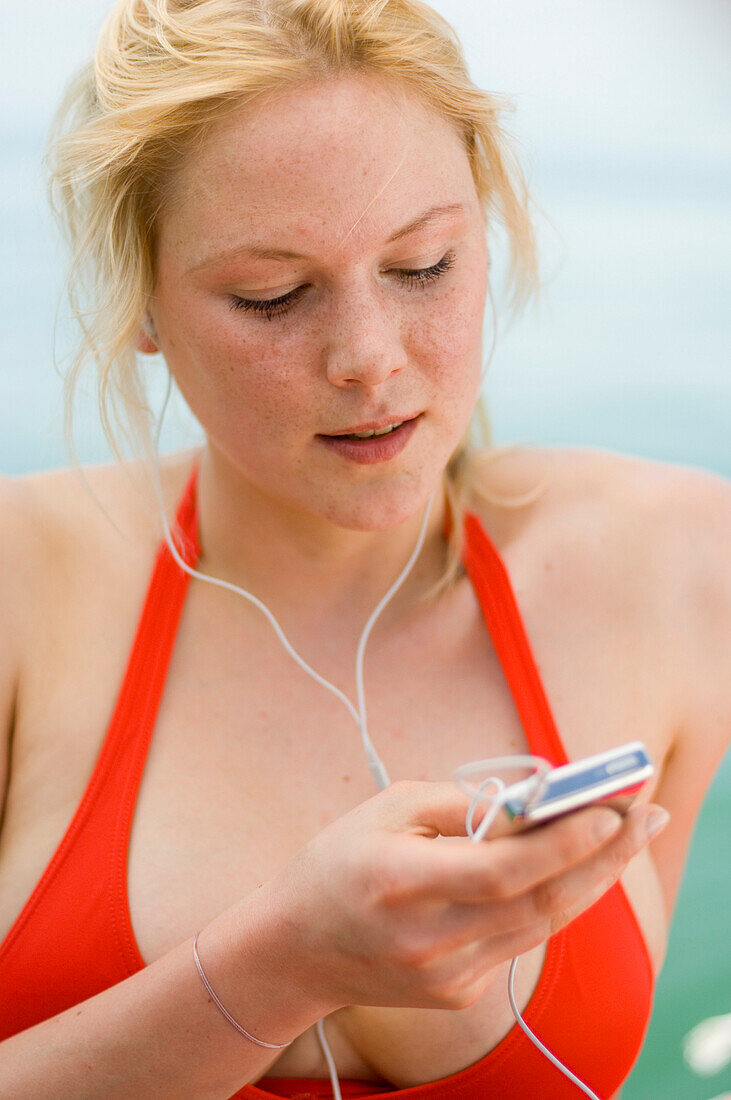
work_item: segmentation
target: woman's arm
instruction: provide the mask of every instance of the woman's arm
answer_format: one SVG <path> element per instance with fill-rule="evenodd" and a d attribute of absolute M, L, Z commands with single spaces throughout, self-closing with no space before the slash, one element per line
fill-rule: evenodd
<path fill-rule="evenodd" d="M 0 1043 L 0 1096 L 23 1100 L 99 1097 L 228 1097 L 245 1082 L 263 1074 L 279 1052 L 253 1045 L 239 1035 L 212 1005 L 194 966 L 190 939 L 134 976 L 70 1009 Z M 220 916 L 200 934 L 199 955 L 214 988 L 252 1033 L 272 1042 L 285 1042 L 312 1025 L 329 1006 L 317 1003 L 315 981 L 300 993 L 286 947 L 292 935 L 284 934 L 258 892 Z M 61 567 L 52 531 L 29 481 L 0 477 L 0 793 L 3 807 L 10 781 L 13 722 L 19 691 L 22 703 L 22 670 L 51 572 Z M 13 994 L 0 988 L 0 997 Z"/>
<path fill-rule="evenodd" d="M 23 593 L 29 591 L 28 560 L 24 550 L 27 539 L 27 526 L 21 501 L 22 491 L 8 478 L 0 477 L 0 836 L 2 831 L 9 783 L 12 740 L 19 680 L 20 660 L 25 632 L 27 609 L 24 605 Z"/>
<path fill-rule="evenodd" d="M 245 1082 L 261 1076 L 279 1053 L 244 1040 L 212 1005 L 193 964 L 191 941 L 185 942 L 131 978 L 3 1042 L 0 1046 L 0 1096 L 16 1100 L 115 1097 L 228 1097 Z M 299 988 L 289 948 L 292 933 L 284 931 L 257 892 L 208 926 L 200 936 L 199 955 L 215 990 L 252 1034 L 280 1044 L 308 1029 L 330 1006 L 317 1001 L 317 981 Z M 0 792 L 3 806 L 10 785 L 12 734 L 16 700 L 22 702 L 24 661 L 42 620 L 45 592 L 54 588 L 54 573 L 63 568 L 63 556 L 54 542 L 54 530 L 29 479 L 0 477 Z M 12 991 L 0 990 L 0 997 L 12 996 Z"/>
<path fill-rule="evenodd" d="M 0 1045 L 0 1095 L 20 1100 L 96 1100 L 100 1097 L 131 1100 L 193 1096 L 200 1100 L 223 1100 L 264 1073 L 279 1052 L 257 1046 L 238 1034 L 211 1002 L 194 966 L 191 938 L 138 973 L 94 997 L 11 1038 Z M 303 983 L 293 951 L 292 929 L 278 920 L 263 889 L 223 913 L 202 932 L 198 944 L 200 960 L 212 986 L 228 1010 L 248 1031 L 267 1042 L 284 1043 L 304 1031 L 333 1006 L 318 1001 L 315 981 Z"/>
<path fill-rule="evenodd" d="M 711 781 L 731 741 L 731 483 L 717 475 L 701 470 L 673 467 L 671 476 L 664 472 L 656 484 L 657 502 L 646 537 L 657 547 L 658 584 L 653 597 L 657 610 L 654 616 L 661 633 L 657 645 L 669 653 L 669 689 L 673 694 L 676 719 L 674 740 L 661 778 L 652 798 L 671 812 L 672 820 L 652 850 L 661 878 L 669 918 L 674 908 L 695 823 Z"/>

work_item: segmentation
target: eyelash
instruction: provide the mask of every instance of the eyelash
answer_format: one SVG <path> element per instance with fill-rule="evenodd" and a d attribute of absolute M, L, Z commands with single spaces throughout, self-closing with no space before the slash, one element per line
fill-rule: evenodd
<path fill-rule="evenodd" d="M 250 300 L 235 296 L 231 296 L 230 309 L 249 311 L 266 316 L 267 320 L 271 320 L 275 316 L 280 316 L 287 312 L 303 292 L 305 288 L 296 288 L 295 290 L 278 298 L 266 300 Z M 410 270 L 394 269 L 411 288 L 422 286 L 439 278 L 452 267 L 455 261 L 455 256 L 454 252 L 449 252 L 437 263 L 429 268 Z"/>

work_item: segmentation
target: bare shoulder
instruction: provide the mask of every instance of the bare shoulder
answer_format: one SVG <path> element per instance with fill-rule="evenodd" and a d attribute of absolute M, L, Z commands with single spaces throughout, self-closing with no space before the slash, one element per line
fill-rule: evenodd
<path fill-rule="evenodd" d="M 475 506 L 503 545 L 517 547 L 517 556 L 526 569 L 542 569 L 541 587 L 553 586 L 556 598 L 591 600 L 596 608 L 622 616 L 644 645 L 653 647 L 678 729 L 710 722 L 705 732 L 706 752 L 716 757 L 729 740 L 731 720 L 731 693 L 728 688 L 728 646 L 731 624 L 731 482 L 717 474 L 701 469 L 586 448 L 520 448 L 484 455 Z"/>
<path fill-rule="evenodd" d="M 141 569 L 144 576 L 162 531 L 156 516 L 156 500 L 149 474 L 142 463 L 130 463 L 124 467 L 113 464 L 41 471 L 15 477 L 0 477 L 0 520 L 4 534 L 0 544 L 0 596 L 3 608 L 2 625 L 3 667 L 23 668 L 34 651 L 44 623 L 61 615 L 69 600 L 78 600 L 104 581 L 107 567 L 123 587 L 125 579 Z M 167 508 L 173 507 L 196 452 L 184 452 L 161 461 L 161 476 Z"/>
<path fill-rule="evenodd" d="M 19 632 L 18 641 L 28 632 L 40 628 L 40 621 L 60 617 L 71 602 L 87 603 L 104 584 L 113 583 L 114 591 L 123 591 L 126 581 L 136 575 L 145 577 L 162 533 L 153 478 L 145 462 L 132 462 L 43 471 L 0 480 L 0 517 L 3 527 L 1 559 L 3 595 L 27 629 Z M 168 516 L 186 483 L 196 451 L 190 451 L 168 456 L 160 462 L 160 476 Z"/>
<path fill-rule="evenodd" d="M 18 713 L 25 673 L 44 626 L 44 612 L 51 604 L 56 586 L 67 572 L 68 548 L 56 518 L 59 502 L 53 491 L 66 480 L 61 476 L 39 474 L 12 478 L 0 476 L 0 523 L 3 529 L 0 544 L 0 723 L 0 821 L 4 815 L 11 759 L 19 717 Z"/>
<path fill-rule="evenodd" d="M 9 775 L 11 746 L 15 726 L 22 654 L 26 646 L 29 633 L 27 609 L 23 594 L 32 590 L 35 568 L 32 560 L 39 554 L 30 533 L 32 526 L 29 502 L 22 486 L 12 479 L 2 476 L 0 480 L 0 523 L 3 527 L 0 542 L 0 677 L 0 827 L 4 816 Z"/>
<path fill-rule="evenodd" d="M 133 486 L 134 471 L 131 478 L 123 468 L 110 464 L 72 469 L 45 470 L 12 477 L 0 477 L 0 515 L 3 531 L 0 550 L 2 566 L 0 581 L 3 587 L 3 602 L 6 612 L 19 604 L 19 621 L 28 618 L 34 604 L 43 603 L 45 595 L 67 580 L 75 562 L 83 557 L 87 546 L 99 538 L 104 538 L 105 528 L 123 538 L 133 528 L 138 531 L 146 508 Z"/>
<path fill-rule="evenodd" d="M 700 490 L 711 511 L 715 510 L 712 494 L 716 494 L 715 505 L 721 504 L 729 489 L 729 481 L 716 473 L 693 467 L 594 448 L 562 446 L 529 447 L 515 444 L 484 449 L 474 456 L 478 483 L 488 499 L 493 495 L 507 501 L 512 497 L 530 496 L 541 487 L 552 503 L 567 502 L 598 491 L 604 501 L 623 500 L 627 505 L 664 503 L 664 494 L 689 493 L 691 501 Z"/>
<path fill-rule="evenodd" d="M 135 541 L 149 529 L 149 537 L 158 538 L 158 530 L 152 517 L 156 516 L 156 499 L 149 469 L 144 462 L 129 462 L 123 466 L 116 463 L 40 471 L 4 480 L 5 494 L 2 503 L 12 507 L 19 523 L 17 533 L 21 540 L 23 531 L 56 555 L 72 544 L 72 552 L 79 552 L 86 537 L 102 537 L 113 532 L 120 538 Z M 172 506 L 182 488 L 197 451 L 191 450 L 164 457 L 160 461 L 161 478 L 166 507 Z"/>
<path fill-rule="evenodd" d="M 0 828 L 3 815 L 12 762 L 19 748 L 24 714 L 46 688 L 81 624 L 91 622 L 96 609 L 103 608 L 111 619 L 121 621 L 139 605 L 161 533 L 153 484 L 143 463 L 110 464 L 44 471 L 13 477 L 0 477 L 0 673 Z M 196 451 L 165 457 L 160 464 L 164 499 L 169 515 L 187 479 Z"/>
<path fill-rule="evenodd" d="M 722 587 L 729 582 L 728 550 L 731 531 L 731 482 L 710 471 L 613 452 L 577 447 L 516 447 L 488 450 L 477 456 L 474 506 L 504 541 L 527 530 L 540 531 L 541 541 L 558 539 L 563 552 L 574 553 L 578 560 L 585 560 L 588 551 L 601 552 L 602 547 L 612 551 L 613 564 L 603 559 L 601 564 L 628 582 L 638 565 L 651 566 L 658 593 L 667 592 L 676 607 L 677 586 L 669 593 L 668 581 L 682 584 L 682 592 L 697 606 L 706 582 Z"/>
<path fill-rule="evenodd" d="M 32 570 L 35 584 L 66 582 L 87 556 L 99 561 L 100 553 L 109 552 L 122 558 L 138 555 L 146 561 L 160 537 L 157 503 L 151 473 L 144 462 L 132 462 L 124 465 L 116 463 L 59 470 L 47 470 L 15 477 L 0 478 L 0 512 L 4 528 L 10 537 L 4 540 L 4 552 L 26 563 L 26 569 Z M 159 462 L 166 509 L 173 508 L 189 474 L 196 451 L 176 453 Z"/>
<path fill-rule="evenodd" d="M 731 481 L 716 473 L 693 467 L 604 452 L 567 448 L 552 452 L 553 488 L 547 491 L 546 511 L 561 532 L 566 524 L 573 536 L 579 557 L 585 557 L 588 549 L 597 555 L 593 569 L 599 565 L 620 580 L 657 631 L 657 641 L 672 674 L 669 680 L 677 686 L 677 730 L 710 720 L 704 739 L 711 755 L 723 750 L 731 737 L 731 695 L 728 678 L 728 644 L 731 633 Z"/>

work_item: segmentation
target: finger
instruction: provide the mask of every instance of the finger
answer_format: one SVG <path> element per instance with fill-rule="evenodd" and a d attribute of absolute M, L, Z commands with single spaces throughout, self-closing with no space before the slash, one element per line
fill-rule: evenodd
<path fill-rule="evenodd" d="M 525 833 L 476 844 L 468 840 L 425 843 L 418 838 L 411 838 L 413 851 L 408 870 L 411 889 L 455 901 L 483 903 L 517 898 L 589 859 L 602 848 L 607 847 L 607 863 L 626 861 L 648 841 L 644 823 L 654 806 L 634 807 L 623 819 L 613 810 L 594 807 L 574 813 Z"/>
<path fill-rule="evenodd" d="M 453 945 L 437 959 L 433 968 L 433 978 L 438 984 L 441 972 L 446 985 L 454 985 L 454 975 L 462 975 L 459 994 L 463 1001 L 461 1008 L 473 1004 L 496 979 L 498 970 L 516 956 L 521 956 L 547 942 L 549 938 L 594 904 L 614 883 L 613 878 L 596 884 L 575 901 L 571 908 L 556 916 L 554 921 L 535 922 L 522 928 L 514 928 L 496 935 L 491 927 L 489 933 L 480 938 L 473 937 L 461 944 Z"/>
<path fill-rule="evenodd" d="M 617 881 L 613 876 L 594 884 L 591 888 L 575 899 L 570 907 L 554 915 L 553 919 L 537 922 L 514 928 L 495 936 L 489 935 L 472 945 L 474 952 L 474 964 L 476 971 L 482 973 L 494 967 L 541 945 L 598 901 Z"/>
<path fill-rule="evenodd" d="M 600 896 L 615 882 L 630 860 L 648 839 L 643 828 L 634 833 L 634 825 L 626 836 L 618 836 L 615 843 L 603 847 L 583 863 L 539 884 L 530 891 L 510 898 L 448 905 L 433 920 L 449 949 L 459 948 L 483 939 L 527 935 L 538 942 L 555 932 Z"/>
<path fill-rule="evenodd" d="M 548 919 L 554 932 L 576 915 L 576 907 L 585 896 L 594 891 L 598 891 L 597 897 L 617 880 L 629 862 L 650 840 L 654 834 L 648 828 L 654 807 L 649 810 L 637 807 L 626 815 L 621 829 L 613 840 L 587 860 L 548 880 L 538 883 L 526 896 L 528 923 L 532 908 L 539 920 Z"/>
<path fill-rule="evenodd" d="M 402 780 L 391 784 L 379 797 L 383 800 L 390 818 L 386 825 L 399 830 L 407 829 L 414 834 L 431 837 L 444 836 L 467 836 L 466 817 L 471 801 L 470 797 L 453 782 L 425 782 Z M 477 819 L 481 821 L 484 810 Z"/>

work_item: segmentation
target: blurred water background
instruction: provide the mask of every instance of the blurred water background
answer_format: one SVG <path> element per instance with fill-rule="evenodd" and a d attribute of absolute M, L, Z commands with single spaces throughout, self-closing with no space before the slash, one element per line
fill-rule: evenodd
<path fill-rule="evenodd" d="M 516 137 L 542 217 L 538 221 L 545 287 L 540 303 L 499 338 L 486 383 L 495 441 L 598 447 L 731 474 L 731 274 L 731 5 L 722 0 L 557 0 L 548 5 L 538 0 L 439 0 L 435 5 L 460 33 L 475 80 L 484 88 L 512 95 L 517 111 L 508 126 Z M 90 53 L 107 0 L 34 0 L 33 4 L 4 6 L 2 96 L 0 107 L 0 342 L 0 470 L 8 475 L 68 464 L 61 433 L 60 378 L 53 365 L 54 320 L 64 275 L 64 254 L 47 210 L 40 161 L 50 117 L 69 73 Z M 710 789 L 694 838 L 646 1046 L 623 1094 L 623 1100 L 709 1100 L 731 1091 L 731 1066 L 702 1078 L 682 1060 L 682 1038 L 699 1020 L 731 1012 L 731 884 L 728 854 L 731 832 L 731 760 L 728 756 Z M 82 462 L 108 461 L 109 453 L 97 423 L 91 380 L 77 402 L 77 445 Z M 190 445 L 200 437 L 180 400 L 168 410 L 163 450 Z M 60 312 L 55 355 L 62 364 L 73 333 Z"/>

